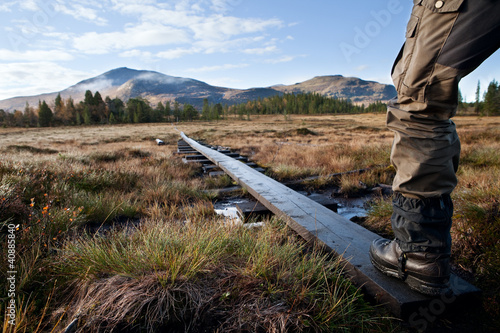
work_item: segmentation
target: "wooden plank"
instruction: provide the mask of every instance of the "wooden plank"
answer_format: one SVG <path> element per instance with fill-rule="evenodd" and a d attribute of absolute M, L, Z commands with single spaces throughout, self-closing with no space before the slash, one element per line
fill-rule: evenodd
<path fill-rule="evenodd" d="M 205 159 L 206 157 L 202 154 L 196 154 L 194 155 L 188 155 L 184 156 L 184 159 L 189 160 L 194 160 Z"/>
<path fill-rule="evenodd" d="M 222 169 L 268 209 L 286 221 L 288 225 L 306 240 L 318 242 L 328 250 L 333 251 L 342 256 L 346 264 L 346 273 L 353 283 L 360 287 L 377 301 L 388 306 L 395 315 L 401 318 L 407 318 L 413 313 L 423 307 L 429 306 L 434 299 L 411 290 L 401 281 L 385 276 L 372 266 L 369 256 L 369 247 L 373 240 L 380 238 L 378 235 L 352 222 L 314 201 L 236 160 L 218 152 L 204 147 L 181 133 L 184 140 Z M 451 282 L 456 298 L 454 304 L 480 292 L 478 289 L 453 274 Z"/>
<path fill-rule="evenodd" d="M 219 196 L 228 196 L 241 195 L 242 193 L 242 187 L 240 186 L 231 186 L 233 187 L 228 187 L 220 189 L 216 189 L 204 190 L 205 193 L 214 194 L 212 195 Z"/>
<path fill-rule="evenodd" d="M 223 171 L 212 171 L 208 173 L 209 177 L 217 177 L 225 175 L 225 172 Z"/>
<path fill-rule="evenodd" d="M 203 166 L 203 170 L 206 172 L 215 171 L 222 170 L 216 165 L 210 164 L 212 165 L 207 165 Z"/>
<path fill-rule="evenodd" d="M 306 197 L 310 199 L 333 211 L 337 213 L 338 207 L 338 203 L 333 199 L 317 193 L 313 193 L 309 195 Z"/>
<path fill-rule="evenodd" d="M 225 155 L 229 157 L 231 157 L 235 158 L 240 156 L 240 154 L 238 153 L 234 153 L 231 152 L 227 153 L 222 153 Z"/>
<path fill-rule="evenodd" d="M 204 165 L 204 164 L 208 164 L 212 163 L 211 160 L 207 159 L 201 159 L 201 158 L 197 160 L 191 159 L 188 160 L 188 159 L 183 158 L 182 160 L 184 164 L 193 163 L 198 163 Z"/>
<path fill-rule="evenodd" d="M 259 166 L 255 163 L 253 162 L 250 162 L 246 163 L 247 166 L 252 167 L 257 167 Z"/>
<path fill-rule="evenodd" d="M 190 155 L 198 153 L 196 150 L 191 149 L 187 150 L 189 149 L 178 149 L 177 153 L 179 154 L 183 154 Z"/>

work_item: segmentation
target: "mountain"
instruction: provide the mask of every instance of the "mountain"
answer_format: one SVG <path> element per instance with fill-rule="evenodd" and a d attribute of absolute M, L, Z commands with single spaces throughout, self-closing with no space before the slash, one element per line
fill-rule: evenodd
<path fill-rule="evenodd" d="M 131 98 L 140 97 L 144 98 L 154 105 L 159 102 L 172 101 L 177 100 L 180 104 L 189 103 L 197 107 L 201 107 L 205 98 L 211 103 L 235 104 L 285 93 L 315 92 L 328 96 L 342 98 L 350 98 L 353 102 L 370 103 L 379 100 L 385 102 L 397 94 L 393 86 L 363 80 L 356 78 L 346 78 L 339 75 L 335 76 L 320 76 L 304 82 L 293 85 L 278 85 L 270 87 L 247 89 L 243 90 L 212 86 L 204 82 L 188 78 L 175 77 L 152 71 L 138 70 L 126 68 L 118 68 L 95 77 L 80 82 L 62 91 L 32 96 L 12 98 L 0 101 L 0 108 L 8 111 L 23 110 L 27 102 L 32 106 L 37 106 L 39 101 L 44 100 L 51 106 L 59 92 L 63 99 L 72 98 L 76 102 L 83 100 L 86 91 L 99 91 L 102 97 L 109 96 L 113 98 L 117 97 L 125 101 Z"/>
<path fill-rule="evenodd" d="M 350 77 L 344 77 L 340 75 L 334 76 L 321 76 L 293 85 L 279 85 L 271 87 L 276 90 L 285 93 L 315 92 L 325 96 L 336 98 L 347 98 L 356 103 L 363 103 L 367 104 L 379 101 L 387 101 L 397 95 L 394 86 L 371 81 L 366 81 L 358 78 Z"/>

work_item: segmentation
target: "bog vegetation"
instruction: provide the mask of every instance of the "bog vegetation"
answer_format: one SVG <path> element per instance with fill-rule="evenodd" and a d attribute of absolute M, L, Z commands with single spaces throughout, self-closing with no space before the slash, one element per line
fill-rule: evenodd
<path fill-rule="evenodd" d="M 370 305 L 359 291 L 343 278 L 341 262 L 311 244 L 306 244 L 277 219 L 267 219 L 264 228 L 251 229 L 229 223 L 214 213 L 213 202 L 220 199 L 208 189 L 229 183 L 228 178 L 208 179 L 201 177 L 197 166 L 183 164 L 179 156 L 173 154 L 179 134 L 169 123 L 110 126 L 0 129 L 0 232 L 2 251 L 0 263 L 3 273 L 8 271 L 8 224 L 16 226 L 15 289 L 16 325 L 9 325 L 5 301 L 0 310 L 4 332 L 31 332 L 59 331 L 71 324 L 77 332 L 127 331 L 132 332 L 169 330 L 174 331 L 273 332 L 392 331 L 402 329 L 386 312 Z M 312 176 L 321 176 L 306 185 L 311 191 L 336 186 L 344 196 L 364 193 L 377 184 L 390 184 L 394 175 L 389 159 L 392 136 L 384 127 L 384 114 L 369 113 L 361 115 L 253 115 L 251 121 L 235 119 L 224 122 L 179 123 L 177 127 L 191 137 L 237 149 L 268 169 L 268 174 L 283 181 Z M 454 193 L 453 259 L 456 271 L 484 290 L 483 305 L 474 318 L 485 328 L 497 327 L 500 297 L 497 281 L 500 270 L 498 240 L 500 236 L 500 124 L 496 117 L 456 117 L 463 148 L 458 187 Z M 390 197 L 375 196 L 364 225 L 384 235 L 389 235 Z M 333 173 L 367 168 L 367 172 L 329 177 Z M 167 145 L 156 146 L 155 138 L 161 138 Z M 9 300 L 6 290 L 2 289 L 1 300 Z"/>

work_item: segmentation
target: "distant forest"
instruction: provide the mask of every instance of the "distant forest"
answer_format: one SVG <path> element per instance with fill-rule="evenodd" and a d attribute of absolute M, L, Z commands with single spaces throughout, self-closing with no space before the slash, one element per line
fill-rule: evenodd
<path fill-rule="evenodd" d="M 133 98 L 124 103 L 121 99 L 106 97 L 104 100 L 98 91 L 94 93 L 87 89 L 83 102 L 76 103 L 70 98 L 63 100 L 59 94 L 54 101 L 52 109 L 45 101 L 40 101 L 37 107 L 31 106 L 27 103 L 23 111 L 17 110 L 11 113 L 0 109 L 0 126 L 7 127 L 39 127 L 81 125 L 139 123 L 177 122 L 201 120 L 206 121 L 216 121 L 231 118 L 237 118 L 250 120 L 252 115 L 280 114 L 285 116 L 295 114 L 311 115 L 322 114 L 350 114 L 386 111 L 386 104 L 379 102 L 371 104 L 366 107 L 356 105 L 349 100 L 326 97 L 316 93 L 287 94 L 250 101 L 241 104 L 233 105 L 212 104 L 205 99 L 201 110 L 197 110 L 193 105 L 189 104 L 180 105 L 177 101 L 160 103 L 153 107 L 147 100 L 140 98 Z M 475 102 L 464 103 L 459 95 L 458 108 L 459 113 L 471 113 L 487 116 L 500 115 L 500 85 L 493 79 L 484 95 L 481 102 L 480 97 L 480 87 L 478 82 Z"/>

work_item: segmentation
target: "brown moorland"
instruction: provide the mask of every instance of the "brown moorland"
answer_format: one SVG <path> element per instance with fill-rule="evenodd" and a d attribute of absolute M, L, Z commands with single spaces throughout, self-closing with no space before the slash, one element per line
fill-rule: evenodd
<path fill-rule="evenodd" d="M 72 322 L 79 332 L 117 328 L 130 331 L 154 331 L 166 327 L 180 331 L 200 331 L 201 326 L 213 331 L 329 331 L 343 329 L 354 331 L 399 331 L 403 328 L 366 303 L 358 291 L 342 278 L 341 267 L 337 261 L 304 244 L 279 221 L 273 219 L 260 231 L 226 225 L 212 210 L 213 196 L 204 191 L 217 182 L 207 182 L 199 176 L 197 167 L 185 165 L 173 152 L 181 130 L 193 138 L 238 150 L 267 168 L 269 175 L 283 181 L 301 179 L 308 176 L 322 176 L 309 187 L 338 186 L 345 195 L 380 184 L 390 184 L 394 173 L 389 160 L 392 133 L 385 128 L 385 116 L 380 114 L 357 115 L 289 116 L 252 116 L 250 120 L 231 120 L 185 123 L 19 129 L 0 129 L 0 216 L 2 223 L 2 271 L 7 271 L 7 230 L 9 225 L 16 225 L 16 326 L 9 326 L 4 304 L 2 310 L 4 332 L 59 330 Z M 483 307 L 470 313 L 471 319 L 485 331 L 498 326 L 500 291 L 496 282 L 500 273 L 500 205 L 500 121 L 496 117 L 472 117 L 455 118 L 462 143 L 462 163 L 458 174 L 460 183 L 453 195 L 455 202 L 452 257 L 457 272 L 484 290 Z M 389 231 L 390 197 L 380 197 L 373 200 L 365 226 L 383 234 Z M 367 168 L 367 172 L 330 178 L 330 174 Z M 443 321 L 436 324 L 439 329 L 454 328 L 454 322 Z M 164 139 L 166 146 L 156 146 L 155 138 Z"/>

